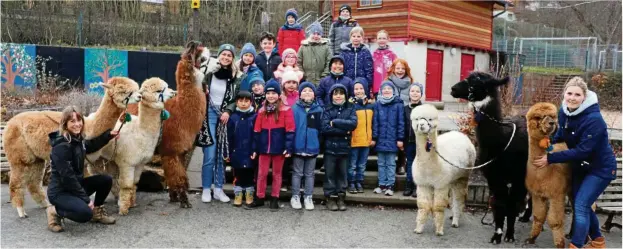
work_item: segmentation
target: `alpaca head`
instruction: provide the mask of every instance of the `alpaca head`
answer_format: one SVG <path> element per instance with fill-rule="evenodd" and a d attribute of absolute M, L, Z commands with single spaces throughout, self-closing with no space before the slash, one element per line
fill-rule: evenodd
<path fill-rule="evenodd" d="M 410 118 L 412 122 L 412 128 L 416 135 L 428 135 L 433 132 L 435 132 L 438 124 L 438 111 L 433 105 L 427 104 L 418 106 L 413 109 L 411 113 Z"/>
<path fill-rule="evenodd" d="M 152 108 L 157 109 L 164 109 L 164 102 L 176 96 L 178 92 L 169 88 L 167 83 L 161 79 L 156 77 L 152 77 L 144 81 L 139 92 L 142 94 L 142 99 L 141 104 L 146 105 Z"/>
<path fill-rule="evenodd" d="M 542 102 L 534 105 L 530 108 L 526 116 L 529 136 L 533 139 L 538 141 L 544 138 L 549 138 L 557 130 L 558 126 L 557 108 L 554 104 Z"/>
<path fill-rule="evenodd" d="M 187 43 L 185 50 L 181 56 L 182 60 L 186 60 L 191 65 L 193 65 L 193 73 L 195 76 L 195 83 L 200 86 L 206 73 L 208 69 L 208 64 L 211 60 L 210 53 L 209 49 L 205 47 L 199 42 L 191 41 Z"/>
<path fill-rule="evenodd" d="M 137 103 L 142 100 L 142 96 L 139 92 L 139 87 L 138 83 L 131 79 L 126 77 L 112 77 L 105 83 L 99 83 L 105 90 L 105 95 L 109 95 L 117 107 L 123 109 L 127 108 L 127 105 Z"/>
<path fill-rule="evenodd" d="M 451 94 L 454 98 L 458 98 L 467 100 L 480 109 L 497 96 L 497 87 L 507 84 L 509 80 L 508 76 L 502 79 L 499 79 L 488 73 L 482 72 L 472 72 L 468 77 L 452 86 L 451 90 Z"/>

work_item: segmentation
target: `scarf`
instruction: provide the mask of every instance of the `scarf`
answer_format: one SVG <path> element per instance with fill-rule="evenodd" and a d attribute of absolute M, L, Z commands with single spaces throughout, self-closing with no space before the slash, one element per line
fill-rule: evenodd
<path fill-rule="evenodd" d="M 344 72 L 340 73 L 338 73 L 331 71 L 331 74 L 335 77 L 340 77 L 344 75 Z"/>
<path fill-rule="evenodd" d="M 351 18 L 349 17 L 350 18 L 345 18 L 341 16 L 339 16 L 340 21 L 344 22 L 345 23 Z"/>
<path fill-rule="evenodd" d="M 251 105 L 248 109 L 244 110 L 242 110 L 237 107 L 236 106 L 236 111 L 243 113 L 249 113 L 254 111 L 254 107 L 252 106 Z"/>
<path fill-rule="evenodd" d="M 337 103 L 333 100 L 332 99 L 332 104 L 335 106 L 341 107 L 342 106 L 346 103 L 345 99 L 342 103 L 337 104 L 339 103 Z"/>
<path fill-rule="evenodd" d="M 419 101 L 416 103 L 409 103 L 409 107 L 412 109 L 423 104 L 421 103 L 423 102 Z"/>
<path fill-rule="evenodd" d="M 400 78 L 394 74 L 392 74 L 389 78 L 394 84 L 397 88 L 398 88 L 399 92 L 405 89 L 408 89 L 411 84 L 411 80 L 406 74 L 402 77 L 404 78 Z"/>
<path fill-rule="evenodd" d="M 299 99 L 297 102 L 298 104 L 307 109 L 308 108 L 310 108 L 314 102 L 314 99 L 309 100 L 309 102 L 306 101 L 302 99 Z"/>
<path fill-rule="evenodd" d="M 269 103 L 267 102 L 264 107 L 266 112 L 269 113 L 271 113 L 275 111 L 276 110 L 276 106 L 278 106 L 274 103 Z"/>
<path fill-rule="evenodd" d="M 380 93 L 377 99 L 380 103 L 384 105 L 390 103 L 395 99 L 397 95 L 395 94 L 390 97 L 385 97 Z"/>
<path fill-rule="evenodd" d="M 300 30 L 302 29 L 302 25 L 300 23 L 296 22 L 295 23 L 290 25 L 287 21 L 286 22 L 283 26 L 284 29 L 289 30 Z"/>
<path fill-rule="evenodd" d="M 387 45 L 384 47 L 379 46 L 377 49 L 378 50 L 385 50 L 389 49 L 389 46 Z"/>
<path fill-rule="evenodd" d="M 217 79 L 226 80 L 228 80 L 233 78 L 233 74 L 231 66 L 229 67 L 222 67 L 217 71 L 213 74 Z"/>
<path fill-rule="evenodd" d="M 356 96 L 354 98 L 354 102 L 360 105 L 364 105 L 366 102 L 367 101 L 367 97 L 365 95 L 361 98 L 360 98 Z"/>

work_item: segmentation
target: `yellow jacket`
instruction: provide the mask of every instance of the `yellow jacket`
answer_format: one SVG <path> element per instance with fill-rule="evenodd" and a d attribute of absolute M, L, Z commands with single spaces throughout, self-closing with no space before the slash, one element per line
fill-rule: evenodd
<path fill-rule="evenodd" d="M 354 97 L 349 100 L 353 104 L 356 112 L 358 123 L 356 129 L 352 133 L 351 147 L 369 147 L 372 140 L 372 129 L 373 105 L 374 101 L 367 99 L 365 101 L 357 100 Z"/>

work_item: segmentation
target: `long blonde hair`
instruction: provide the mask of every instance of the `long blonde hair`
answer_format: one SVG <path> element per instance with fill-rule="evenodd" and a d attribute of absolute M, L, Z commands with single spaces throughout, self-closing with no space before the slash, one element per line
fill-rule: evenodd
<path fill-rule="evenodd" d="M 83 127 L 79 135 L 82 138 L 84 138 L 84 119 L 81 113 L 76 110 L 78 109 L 74 106 L 67 106 L 62 112 L 61 123 L 60 121 L 59 128 L 59 133 L 70 142 L 71 142 L 71 135 L 67 127 L 68 122 L 73 119 L 75 114 L 75 118 L 83 122 Z"/>

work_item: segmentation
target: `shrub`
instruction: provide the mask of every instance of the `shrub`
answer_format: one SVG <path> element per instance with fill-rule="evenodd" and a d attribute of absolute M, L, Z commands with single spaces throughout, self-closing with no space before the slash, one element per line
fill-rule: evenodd
<path fill-rule="evenodd" d="M 620 72 L 593 72 L 589 74 L 588 81 L 589 89 L 597 93 L 601 109 L 616 111 L 621 111 L 622 87 L 622 76 Z"/>
<path fill-rule="evenodd" d="M 99 106 L 103 96 L 93 93 L 89 93 L 82 89 L 73 89 L 59 98 L 58 104 L 65 107 L 71 105 L 75 106 L 82 115 L 87 116 L 91 113 L 96 111 Z"/>

